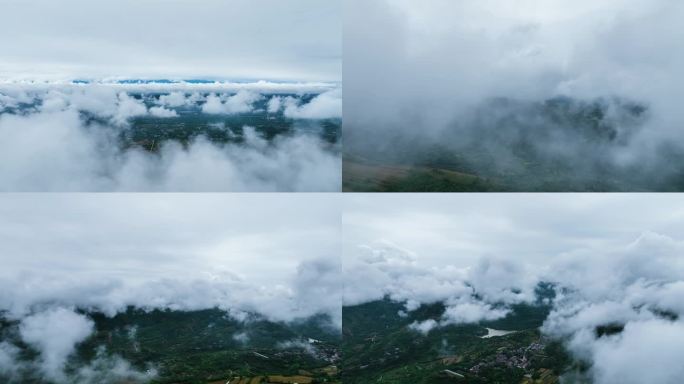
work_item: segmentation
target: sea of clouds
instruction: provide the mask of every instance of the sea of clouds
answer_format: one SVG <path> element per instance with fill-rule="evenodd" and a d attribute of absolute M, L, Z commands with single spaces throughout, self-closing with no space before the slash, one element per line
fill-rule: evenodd
<path fill-rule="evenodd" d="M 315 135 L 296 129 L 296 122 L 342 118 L 341 90 L 335 86 L 321 83 L 283 84 L 263 82 L 251 83 L 219 83 L 199 84 L 182 82 L 165 84 L 153 83 L 126 84 L 102 81 L 83 84 L 60 82 L 4 81 L 0 86 L 0 190 L 9 191 L 335 191 L 340 189 L 341 158 L 338 147 L 325 142 Z M 171 118 L 178 116 L 176 107 L 199 105 L 204 114 L 225 115 L 255 112 L 254 103 L 265 98 L 266 92 L 269 96 L 267 113 L 281 113 L 287 118 L 295 119 L 295 133 L 268 141 L 250 126 L 241 127 L 246 132 L 241 143 L 213 143 L 201 135 L 186 146 L 173 142 L 162 143 L 157 154 L 134 148 L 122 149 L 117 142 L 117 135 L 128 128 L 131 119 L 144 116 Z M 150 108 L 131 93 L 154 93 L 164 93 Z M 278 95 L 286 93 L 315 93 L 315 97 L 306 103 L 296 97 Z M 87 121 L 85 115 L 98 118 L 97 122 Z"/>
<path fill-rule="evenodd" d="M 680 171 L 669 163 L 668 150 L 681 152 L 684 147 L 681 131 L 684 121 L 678 102 L 682 96 L 684 57 L 678 47 L 684 35 L 679 21 L 684 13 L 681 3 L 666 0 L 544 1 L 522 0 L 514 4 L 502 0 L 458 1 L 437 0 L 428 2 L 351 0 L 345 3 L 344 53 L 345 107 L 345 152 L 392 162 L 420 162 L 431 148 L 438 146 L 455 153 L 464 153 L 477 138 L 482 139 L 496 167 L 504 170 L 511 167 L 511 143 L 501 138 L 525 142 L 543 153 L 545 161 L 563 161 L 573 168 L 574 178 L 583 175 L 596 179 L 602 166 L 632 169 L 631 178 L 671 177 Z M 599 100 L 607 107 L 607 121 L 617 129 L 617 140 L 610 145 L 598 145 L 577 132 L 572 123 L 560 123 L 531 112 L 529 106 L 560 96 L 583 102 Z M 629 122 L 614 118 L 614 98 L 637 103 L 648 110 L 638 125 L 629 129 Z M 491 100 L 502 98 L 513 101 L 506 111 L 492 107 Z"/>

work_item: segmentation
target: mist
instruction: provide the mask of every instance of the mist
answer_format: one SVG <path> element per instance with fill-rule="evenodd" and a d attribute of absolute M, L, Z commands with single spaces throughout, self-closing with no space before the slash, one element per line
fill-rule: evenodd
<path fill-rule="evenodd" d="M 683 121 L 675 102 L 681 97 L 683 57 L 678 47 L 684 33 L 679 23 L 684 7 L 671 1 L 579 1 L 517 2 L 515 6 L 502 1 L 431 1 L 426 3 L 352 0 L 345 2 L 344 61 L 345 95 L 345 154 L 353 173 L 355 164 L 422 167 L 454 171 L 477 176 L 482 184 L 476 190 L 561 191 L 681 190 L 681 173 L 678 165 L 684 152 L 679 131 Z"/>

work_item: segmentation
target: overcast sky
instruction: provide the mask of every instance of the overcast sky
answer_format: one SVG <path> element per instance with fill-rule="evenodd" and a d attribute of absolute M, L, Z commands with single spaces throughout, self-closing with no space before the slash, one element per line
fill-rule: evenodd
<path fill-rule="evenodd" d="M 334 196 L 322 195 L 201 194 L 158 195 L 150 194 L 81 194 L 69 195 L 11 194 L 0 199 L 0 252 L 4 274 L 24 268 L 55 271 L 65 268 L 74 273 L 92 270 L 128 274 L 138 277 L 151 277 L 171 274 L 182 277 L 192 273 L 225 271 L 239 275 L 260 284 L 285 283 L 301 261 L 327 256 L 334 257 L 338 231 L 338 211 Z"/>
<path fill-rule="evenodd" d="M 345 258 L 354 256 L 358 246 L 379 241 L 387 241 L 415 253 L 417 262 L 429 266 L 453 265 L 460 267 L 473 266 L 482 256 L 491 256 L 542 264 L 564 252 L 581 248 L 621 246 L 631 242 L 647 231 L 659 233 L 682 241 L 684 230 L 684 197 L 676 195 L 638 194 L 432 194 L 428 195 L 414 194 L 378 195 L 345 195 L 346 206 L 344 212 Z"/>
<path fill-rule="evenodd" d="M 3 285 L 11 286 L 0 297 L 0 305 L 21 312 L 35 303 L 50 300 L 75 305 L 103 300 L 103 307 L 113 306 L 148 295 L 149 301 L 139 301 L 141 305 L 151 305 L 162 296 L 162 303 L 172 303 L 214 290 L 257 309 L 261 289 L 264 296 L 282 302 L 291 297 L 298 299 L 303 293 L 298 285 L 304 282 L 311 293 L 324 285 L 334 291 L 337 280 L 322 277 L 326 273 L 339 274 L 339 224 L 340 206 L 335 195 L 311 194 L 52 194 L 9 194 L 0 199 L 0 260 Z M 320 297 L 306 298 L 306 303 L 313 311 L 339 307 L 339 300 L 321 293 Z M 221 298 L 198 296 L 196 302 L 229 307 L 236 302 L 220 303 Z M 136 291 L 139 287 L 160 282 L 167 284 L 156 292 Z M 262 308 L 267 315 L 276 309 Z M 25 287 L 12 286 L 21 280 Z M 287 305 L 276 310 L 286 312 Z"/>
<path fill-rule="evenodd" d="M 287 81 L 341 81 L 341 0 L 229 0 L 210 0 L 199 2 L 188 0 L 134 0 L 108 1 L 68 0 L 56 2 L 48 0 L 0 0 L 0 44 L 3 48 L 0 70 L 1 77 L 42 78 L 136 77 L 157 78 L 214 78 L 230 80 L 256 79 Z"/>
<path fill-rule="evenodd" d="M 613 194 L 450 194 L 401 194 L 388 196 L 370 195 L 347 195 L 343 218 L 343 265 L 345 285 L 344 299 L 346 304 L 365 302 L 389 295 L 399 301 L 429 302 L 469 297 L 473 290 L 486 298 L 485 302 L 513 302 L 534 300 L 534 288 L 539 281 L 549 281 L 573 288 L 598 301 L 639 281 L 645 282 L 684 281 L 684 259 L 679 256 L 684 250 L 684 198 L 676 195 Z"/>

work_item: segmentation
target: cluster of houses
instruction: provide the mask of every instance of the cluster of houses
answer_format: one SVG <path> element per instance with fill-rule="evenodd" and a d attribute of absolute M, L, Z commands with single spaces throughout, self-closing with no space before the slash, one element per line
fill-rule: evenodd
<path fill-rule="evenodd" d="M 516 349 L 512 351 L 507 351 L 505 347 L 500 348 L 495 357 L 491 360 L 485 362 L 481 362 L 470 368 L 469 372 L 476 375 L 479 374 L 482 369 L 494 366 L 504 366 L 508 368 L 518 368 L 526 370 L 530 369 L 531 362 L 530 360 L 531 356 L 541 354 L 545 346 L 540 342 L 535 342 L 526 347 Z"/>

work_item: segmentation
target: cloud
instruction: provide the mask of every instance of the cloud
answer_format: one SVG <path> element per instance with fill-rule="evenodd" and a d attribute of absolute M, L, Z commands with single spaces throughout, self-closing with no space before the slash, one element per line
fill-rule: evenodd
<path fill-rule="evenodd" d="M 681 95 L 684 57 L 674 46 L 683 37 L 678 22 L 684 12 L 683 6 L 666 0 L 642 1 L 619 0 L 602 2 L 577 1 L 518 2 L 514 8 L 502 0 L 470 2 L 433 1 L 429 3 L 351 0 L 345 3 L 344 55 L 345 103 L 345 152 L 387 162 L 426 164 L 437 147 L 461 155 L 470 166 L 460 165 L 460 169 L 499 178 L 528 168 L 530 164 L 518 163 L 522 155 L 535 156 L 541 164 L 559 163 L 569 170 L 563 177 L 587 189 L 610 177 L 622 180 L 611 189 L 646 190 L 676 189 L 677 170 L 669 166 L 684 150 L 684 143 L 678 128 L 684 121 L 673 103 Z M 597 131 L 615 129 L 615 137 L 606 141 L 585 133 L 577 109 L 583 105 L 587 113 L 593 105 L 603 115 Z M 551 100 L 573 100 L 565 120 L 547 114 L 559 112 L 544 102 Z M 548 185 L 537 181 L 545 177 L 535 169 L 519 190 L 549 189 Z M 631 103 L 643 107 L 646 111 L 637 118 L 620 110 Z"/>
<path fill-rule="evenodd" d="M 45 360 L 31 361 L 21 357 L 19 348 L 6 342 L 0 343 L 0 361 L 5 365 L 0 365 L 0 377 L 7 379 L 9 383 L 19 383 L 24 381 L 26 372 L 39 372 L 37 377 L 52 383 L 99 384 L 115 384 L 124 381 L 134 383 L 145 383 L 157 377 L 157 369 L 151 366 L 144 371 L 140 371 L 132 367 L 130 363 L 117 355 L 108 355 L 103 345 L 97 348 L 95 356 L 88 363 L 76 362 L 69 357 L 73 353 L 78 342 L 71 343 L 62 337 L 62 345 L 58 345 L 58 340 L 54 339 L 52 333 L 42 336 L 46 338 L 43 344 L 51 346 L 50 353 L 54 358 L 60 360 L 55 367 L 49 366 Z M 65 325 L 59 322 L 56 326 Z M 60 353 L 64 355 L 56 356 Z"/>
<path fill-rule="evenodd" d="M 148 112 L 147 107 L 140 101 L 133 98 L 125 93 L 118 93 L 118 99 L 119 99 L 117 112 L 113 119 L 116 123 L 124 125 L 130 118 L 138 116 L 145 116 Z"/>
<path fill-rule="evenodd" d="M 411 329 L 419 332 L 425 335 L 427 334 L 433 329 L 439 326 L 438 322 L 432 319 L 429 319 L 421 322 L 415 321 L 409 325 L 409 329 Z"/>
<path fill-rule="evenodd" d="M 675 303 L 681 292 L 684 274 L 680 259 L 683 243 L 668 237 L 652 233 L 646 233 L 632 243 L 614 250 L 592 250 L 578 253 L 571 265 L 568 260 L 573 258 L 572 254 L 561 256 L 561 262 L 552 271 L 560 285 L 570 291 L 555 302 L 554 309 L 544 324 L 543 330 L 549 334 L 566 340 L 568 348 L 576 358 L 588 361 L 593 365 L 590 374 L 595 382 L 602 384 L 621 382 L 632 383 L 643 382 L 643 373 L 668 361 L 655 351 L 656 344 L 663 350 L 676 354 L 676 344 L 682 328 L 681 318 L 684 314 L 682 306 Z M 598 337 L 596 333 L 597 327 L 615 323 L 625 328 L 619 335 Z M 663 382 L 676 382 L 677 368 L 657 369 Z M 636 343 L 645 345 L 635 353 L 633 348 Z M 586 257 L 592 253 L 591 261 Z"/>
<path fill-rule="evenodd" d="M 417 310 L 420 305 L 441 302 L 446 305 L 446 310 L 439 322 L 416 323 L 412 328 L 425 333 L 436 326 L 463 323 L 474 323 L 484 320 L 491 320 L 504 317 L 508 310 L 495 308 L 473 297 L 478 291 L 471 285 L 469 271 L 448 266 L 439 269 L 420 266 L 418 257 L 390 243 L 382 242 L 369 246 L 361 246 L 358 254 L 346 259 L 343 272 L 345 277 L 344 296 L 344 305 L 353 305 L 386 297 L 404 303 L 407 311 Z M 498 302 L 502 298 L 497 296 L 493 302 Z M 513 303 L 516 301 L 510 300 L 506 303 Z"/>
<path fill-rule="evenodd" d="M 387 295 L 398 301 L 407 301 L 409 306 L 414 302 L 432 302 L 442 300 L 453 294 L 458 295 L 469 293 L 468 288 L 459 281 L 453 284 L 452 279 L 434 279 L 440 275 L 438 271 L 416 265 L 411 255 L 404 250 L 389 243 L 382 242 L 375 246 L 361 245 L 354 255 L 346 255 L 343 269 L 345 278 L 344 293 L 344 301 L 347 306 L 369 301 L 380 299 Z M 432 284 L 422 284 L 429 278 Z"/>
<path fill-rule="evenodd" d="M 506 317 L 511 311 L 505 308 L 495 308 L 490 304 L 483 303 L 482 301 L 472 298 L 451 298 L 445 301 L 446 306 L 445 311 L 438 320 L 430 319 L 422 321 L 415 321 L 407 326 L 412 330 L 419 332 L 426 335 L 433 329 L 454 324 L 470 324 L 500 319 Z M 416 303 L 416 305 L 423 303 Z M 413 308 L 406 308 L 410 310 Z"/>
<path fill-rule="evenodd" d="M 89 364 L 79 367 L 74 374 L 69 377 L 70 382 L 81 384 L 94 384 L 98 383 L 107 384 L 114 384 L 123 382 L 144 383 L 151 381 L 157 376 L 157 372 L 155 368 L 150 368 L 143 372 L 137 370 L 130 365 L 130 363 L 118 356 L 110 356 L 106 355 L 104 348 L 99 348 L 94 359 Z"/>
<path fill-rule="evenodd" d="M 642 322 L 627 324 L 622 334 L 617 338 L 605 338 L 596 342 L 592 349 L 592 360 L 594 364 L 592 374 L 595 382 L 602 384 L 612 384 L 623 383 L 627 384 L 654 381 L 661 383 L 678 383 L 684 373 L 678 358 L 684 354 L 684 326 L 681 322 L 673 323 L 660 320 L 650 320 Z"/>
<path fill-rule="evenodd" d="M 260 285 L 235 276 L 212 274 L 200 271 L 188 271 L 185 279 L 171 275 L 137 281 L 143 278 L 134 273 L 116 278 L 101 276 L 94 278 L 81 277 L 74 279 L 63 273 L 44 274 L 25 271 L 16 276 L 5 278 L 4 293 L 0 299 L 0 305 L 10 318 L 24 318 L 38 308 L 62 308 L 77 307 L 85 310 L 101 312 L 113 316 L 131 307 L 149 310 L 156 309 L 166 309 L 178 311 L 191 311 L 218 308 L 238 319 L 245 313 L 255 313 L 273 321 L 288 322 L 320 314 L 328 315 L 334 326 L 341 326 L 340 297 L 340 287 L 330 282 L 329 278 L 339 279 L 339 269 L 321 273 L 300 272 L 308 263 L 325 264 L 330 261 L 321 259 L 299 264 L 298 272 L 286 274 L 288 278 L 280 284 Z M 18 278 L 25 282 L 23 288 L 12 288 L 12 285 L 19 284 Z M 40 283 L 48 278 L 55 279 L 55 283 Z M 309 291 L 305 291 L 300 288 L 305 282 Z"/>
<path fill-rule="evenodd" d="M 337 89 L 320 94 L 306 104 L 300 105 L 292 99 L 286 100 L 284 112 L 283 112 L 286 117 L 298 119 L 319 119 L 342 118 L 342 93 L 340 89 Z M 269 112 L 272 106 L 269 102 Z M 274 104 L 273 108 L 277 107 Z"/>
<path fill-rule="evenodd" d="M 18 362 L 18 358 L 20 353 L 20 349 L 12 344 L 5 341 L 1 341 L 0 344 L 0 377 L 7 377 L 12 381 L 18 373 L 20 368 Z"/>
<path fill-rule="evenodd" d="M 282 97 L 278 96 L 274 96 L 269 99 L 267 106 L 267 111 L 272 114 L 280 111 L 282 103 Z"/>
<path fill-rule="evenodd" d="M 474 323 L 485 320 L 496 320 L 504 317 L 511 311 L 506 309 L 499 309 L 493 308 L 491 304 L 487 304 L 477 301 L 472 302 L 452 303 L 446 308 L 443 318 L 446 320 L 441 323 L 444 324 Z"/>
<path fill-rule="evenodd" d="M 333 191 L 341 188 L 339 146 L 328 144 L 313 133 L 297 131 L 290 135 L 282 135 L 268 142 L 248 127 L 243 128 L 244 136 L 241 143 L 213 143 L 201 135 L 182 145 L 171 141 L 158 143 L 156 154 L 136 148 L 122 148 L 117 139 L 127 128 L 132 117 L 149 115 L 170 118 L 178 115 L 175 110 L 159 106 L 146 107 L 142 100 L 109 85 L 61 86 L 52 84 L 47 89 L 18 86 L 6 92 L 14 99 L 29 98 L 28 103 L 38 103 L 37 109 L 27 107 L 20 113 L 0 113 L 0 133 L 6 138 L 0 145 L 0 190 L 13 191 L 307 191 Z M 259 93 L 248 90 L 240 90 L 232 96 L 209 95 L 202 108 L 217 113 L 244 113 L 253 109 L 253 103 L 262 97 Z M 175 96 L 174 105 L 182 98 L 185 105 L 197 105 L 199 96 L 194 92 Z"/>
<path fill-rule="evenodd" d="M 305 340 L 296 339 L 294 340 L 288 340 L 283 342 L 279 342 L 276 347 L 280 349 L 297 349 L 302 350 L 308 354 L 316 358 L 321 358 L 321 354 L 318 351 L 313 343 Z"/>
<path fill-rule="evenodd" d="M 496 196 L 459 196 L 444 194 L 422 199 L 415 195 L 389 197 L 353 196 L 348 198 L 343 221 L 345 236 L 343 262 L 345 306 L 386 298 L 405 303 L 405 310 L 411 311 L 423 304 L 442 302 L 447 309 L 441 317 L 413 322 L 408 328 L 426 334 L 437 327 L 461 323 L 473 323 L 505 317 L 516 303 L 535 305 L 539 302 L 534 290 L 542 282 L 554 286 L 555 297 L 544 301 L 552 308 L 540 329 L 546 336 L 562 342 L 573 357 L 589 368 L 584 375 L 571 371 L 565 379 L 569 381 L 588 380 L 597 384 L 638 383 L 655 379 L 675 384 L 683 372 L 675 362 L 680 355 L 684 308 L 680 299 L 684 291 L 684 242 L 681 238 L 684 213 L 679 207 L 682 201 L 681 196 L 646 195 L 632 196 L 595 194 L 569 197 L 555 194 Z M 600 329 L 607 326 L 615 328 L 617 333 L 600 333 Z M 393 244 L 410 244 L 409 250 Z"/>
<path fill-rule="evenodd" d="M 40 352 L 40 368 L 48 379 L 60 382 L 65 381 L 65 375 L 64 371 L 68 358 L 75 350 L 76 345 L 84 340 L 93 332 L 94 324 L 90 319 L 64 308 L 55 308 L 23 318 L 19 329 L 22 340 L 36 349 Z"/>
<path fill-rule="evenodd" d="M 339 208 L 334 195 L 210 195 L 137 195 L 117 194 L 89 196 L 62 194 L 47 196 L 9 194 L 0 204 L 0 261 L 4 265 L 0 275 L 0 310 L 6 318 L 21 319 L 49 308 L 76 308 L 103 312 L 112 316 L 130 306 L 146 309 L 194 310 L 220 308 L 239 317 L 242 312 L 257 313 L 275 321 L 288 321 L 325 313 L 339 324 L 341 292 L 339 256 L 335 244 L 339 242 Z M 31 241 L 36 233 L 41 233 L 41 241 Z"/>
<path fill-rule="evenodd" d="M 261 99 L 261 95 L 248 91 L 242 91 L 242 90 L 234 95 L 230 96 L 223 100 L 218 96 L 213 94 L 208 96 L 205 103 L 202 107 L 202 112 L 212 114 L 232 114 L 252 112 L 254 103 Z"/>
<path fill-rule="evenodd" d="M 295 296 L 297 299 L 296 305 L 299 312 L 303 314 L 314 314 L 318 312 L 328 313 L 337 326 L 341 329 L 342 323 L 342 315 L 340 303 L 342 302 L 342 290 L 343 282 L 340 261 L 338 257 L 321 257 L 316 259 L 304 262 L 299 265 L 297 269 L 297 276 L 295 282 L 293 283 Z"/>
<path fill-rule="evenodd" d="M 155 117 L 165 118 L 172 117 L 177 117 L 178 115 L 176 111 L 164 108 L 165 107 L 151 107 L 149 110 L 150 115 L 154 116 Z"/>
<path fill-rule="evenodd" d="M 190 311 L 216 308 L 241 322 L 253 317 L 280 322 L 291 322 L 321 316 L 333 330 L 341 327 L 341 277 L 338 251 L 339 233 L 339 196 L 327 194 L 205 194 L 201 196 L 190 194 L 50 194 L 41 196 L 21 193 L 6 195 L 0 202 L 0 311 L 4 322 L 11 324 L 0 343 L 0 377 L 20 379 L 30 372 L 39 372 L 57 383 L 116 383 L 127 380 L 144 382 L 155 375 L 154 366 L 140 371 L 121 358 L 102 350 L 84 362 L 73 354 L 78 344 L 88 339 L 93 331 L 93 321 L 88 317 L 94 312 L 114 316 L 129 309 Z M 19 341 L 27 344 L 41 355 L 33 359 L 18 352 Z M 235 339 L 248 341 L 249 334 L 237 334 Z M 130 329 L 128 337 L 135 337 L 135 329 Z"/>
<path fill-rule="evenodd" d="M 179 107 L 188 104 L 185 93 L 178 91 L 176 91 L 159 97 L 159 102 L 162 106 L 173 107 Z"/>

